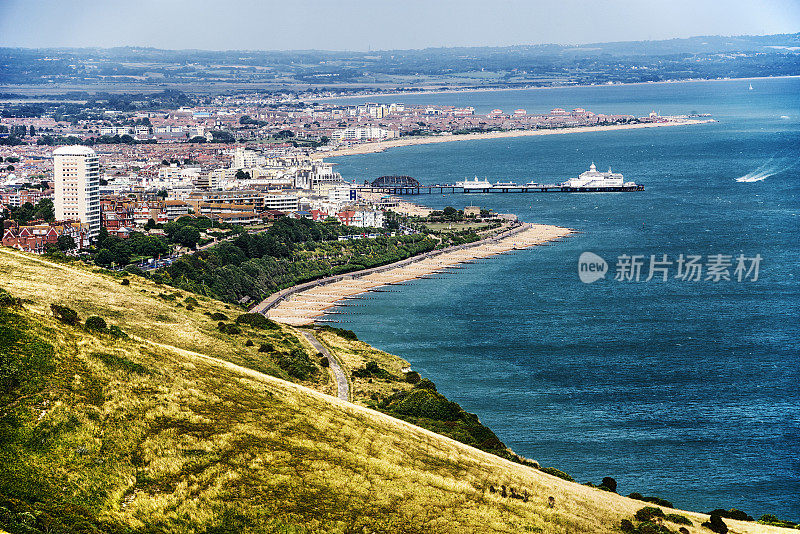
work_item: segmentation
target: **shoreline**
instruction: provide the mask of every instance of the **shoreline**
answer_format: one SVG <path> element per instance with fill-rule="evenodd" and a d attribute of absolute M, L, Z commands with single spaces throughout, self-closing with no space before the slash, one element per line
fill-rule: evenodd
<path fill-rule="evenodd" d="M 383 152 L 391 148 L 449 142 L 495 139 L 549 135 L 560 135 L 572 133 L 584 133 L 651 128 L 674 126 L 682 126 L 712 123 L 717 121 L 713 119 L 686 119 L 688 120 L 651 123 L 623 124 L 599 126 L 581 126 L 577 127 L 536 130 L 512 130 L 474 133 L 455 135 L 445 135 L 418 137 L 408 137 L 385 141 L 363 143 L 352 147 L 313 153 L 312 157 L 320 159 L 353 155 Z"/>
<path fill-rule="evenodd" d="M 381 92 L 316 98 L 298 99 L 297 102 L 318 102 L 345 99 L 349 99 L 419 95 L 450 94 L 485 92 L 510 91 L 546 90 L 574 88 L 621 87 L 632 86 L 678 84 L 683 83 L 716 82 L 746 81 L 772 79 L 785 79 L 800 78 L 800 75 L 783 75 L 779 76 L 765 76 L 722 78 L 691 78 L 676 80 L 665 80 L 642 82 L 633 82 L 606 84 L 587 84 L 513 87 L 489 87 L 485 88 L 469 87 L 458 89 L 440 89 L 398 92 Z"/>
<path fill-rule="evenodd" d="M 576 232 L 572 229 L 550 225 L 525 223 L 503 234 L 471 243 L 423 254 L 390 265 L 335 276 L 292 287 L 272 295 L 251 309 L 250 313 L 260 313 L 277 322 L 293 326 L 305 326 L 313 324 L 341 301 L 382 287 L 427 277 L 462 264 L 508 252 L 527 248 L 563 239 Z"/>

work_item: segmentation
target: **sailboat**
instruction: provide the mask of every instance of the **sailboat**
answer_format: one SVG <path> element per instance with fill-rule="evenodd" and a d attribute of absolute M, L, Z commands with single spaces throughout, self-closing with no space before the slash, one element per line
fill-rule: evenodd
<path fill-rule="evenodd" d="M 749 84 L 749 90 L 752 91 L 754 89 L 752 85 L 753 84 Z"/>

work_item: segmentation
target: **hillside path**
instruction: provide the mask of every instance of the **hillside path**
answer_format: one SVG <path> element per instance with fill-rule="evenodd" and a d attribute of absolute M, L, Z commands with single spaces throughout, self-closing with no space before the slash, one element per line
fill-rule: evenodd
<path fill-rule="evenodd" d="M 303 334 L 316 350 L 321 353 L 327 358 L 330 368 L 334 374 L 337 383 L 338 399 L 349 401 L 349 384 L 342 368 L 335 356 L 314 336 L 312 332 L 302 331 Z"/>

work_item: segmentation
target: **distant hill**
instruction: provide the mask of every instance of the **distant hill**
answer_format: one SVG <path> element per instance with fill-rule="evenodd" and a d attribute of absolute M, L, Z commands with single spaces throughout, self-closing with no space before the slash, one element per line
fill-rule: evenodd
<path fill-rule="evenodd" d="M 760 36 L 706 36 L 655 41 L 612 42 L 575 45 L 525 45 L 506 47 L 469 47 L 374 51 L 367 52 L 304 50 L 282 51 L 248 51 L 164 50 L 142 47 L 55 49 L 0 48 L 0 86 L 13 94 L 10 88 L 16 85 L 55 85 L 63 89 L 89 89 L 93 87 L 134 92 L 138 89 L 173 88 L 192 93 L 211 93 L 245 89 L 292 90 L 311 88 L 350 90 L 355 88 L 414 89 L 437 87 L 502 87 L 644 82 L 694 78 L 800 75 L 800 33 Z"/>

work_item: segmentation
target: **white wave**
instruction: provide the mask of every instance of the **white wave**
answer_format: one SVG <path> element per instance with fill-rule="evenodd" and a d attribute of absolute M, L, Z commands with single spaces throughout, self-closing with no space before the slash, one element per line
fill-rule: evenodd
<path fill-rule="evenodd" d="M 736 182 L 745 183 L 749 183 L 762 181 L 774 175 L 788 170 L 795 166 L 795 162 L 787 163 L 785 157 L 776 163 L 772 157 L 768 162 L 754 170 L 742 176 L 735 179 Z"/>

